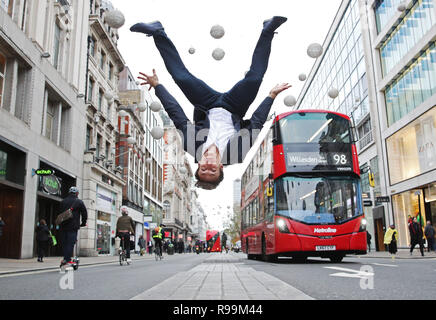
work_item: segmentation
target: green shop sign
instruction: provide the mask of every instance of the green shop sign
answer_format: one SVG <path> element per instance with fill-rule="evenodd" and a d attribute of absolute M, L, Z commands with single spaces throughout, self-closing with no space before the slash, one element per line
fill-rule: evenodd
<path fill-rule="evenodd" d="M 53 195 L 58 194 L 60 189 L 61 189 L 61 185 L 59 181 L 56 176 L 51 175 L 48 176 L 43 176 L 42 181 L 42 187 L 44 191 L 48 193 Z"/>
<path fill-rule="evenodd" d="M 50 176 L 55 174 L 55 171 L 50 169 L 32 169 L 32 176 L 36 174 L 36 175 L 41 176 Z"/>

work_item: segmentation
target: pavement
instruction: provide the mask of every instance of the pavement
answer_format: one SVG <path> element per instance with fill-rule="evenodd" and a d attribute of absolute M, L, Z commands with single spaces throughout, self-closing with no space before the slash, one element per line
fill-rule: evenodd
<path fill-rule="evenodd" d="M 43 263 L 37 262 L 37 258 L 27 259 L 8 259 L 0 258 L 0 275 L 18 273 L 33 272 L 38 271 L 59 269 L 61 257 L 45 257 Z M 116 263 L 119 261 L 118 256 L 100 256 L 96 257 L 80 257 L 80 266 Z M 411 257 L 408 249 L 400 249 L 395 256 L 396 259 L 432 259 L 436 258 L 436 252 L 426 252 L 424 257 L 421 256 L 419 250 L 415 249 Z M 222 257 L 219 259 L 224 259 L 222 262 L 217 262 L 218 264 L 229 263 L 225 259 L 226 256 L 235 259 L 232 263 L 241 263 L 246 260 L 246 255 L 242 253 L 236 254 L 230 251 L 230 254 L 213 254 L 207 259 L 217 259 L 217 257 Z M 378 258 L 391 259 L 392 255 L 388 252 L 378 252 L 372 251 L 364 255 L 350 255 L 347 257 L 372 258 Z M 136 254 L 131 255 L 132 260 L 154 259 L 154 255 L 145 254 L 143 257 Z"/>
<path fill-rule="evenodd" d="M 203 263 L 188 271 L 178 273 L 155 286 L 132 298 L 131 300 L 313 300 L 313 298 L 305 294 L 301 291 L 281 280 L 264 272 L 255 270 L 244 263 L 246 259 L 246 255 L 241 253 L 232 253 L 224 254 L 213 253 L 205 259 Z"/>

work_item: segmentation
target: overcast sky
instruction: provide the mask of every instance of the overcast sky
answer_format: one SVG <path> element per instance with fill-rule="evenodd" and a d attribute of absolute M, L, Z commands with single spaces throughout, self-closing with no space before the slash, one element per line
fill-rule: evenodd
<path fill-rule="evenodd" d="M 294 86 L 279 95 L 274 102 L 271 112 L 282 113 L 290 110 L 283 104 L 283 99 L 290 94 L 297 98 L 304 83 L 297 79 L 300 73 L 309 74 L 315 61 L 307 55 L 306 51 L 309 44 L 316 42 L 322 45 L 342 0 L 222 0 L 218 1 L 200 0 L 112 0 L 114 7 L 122 11 L 126 20 L 125 25 L 119 29 L 120 38 L 118 44 L 119 49 L 127 64 L 135 76 L 142 72 L 151 74 L 151 70 L 155 68 L 160 81 L 178 101 L 188 117 L 192 120 L 193 108 L 169 75 L 151 37 L 129 31 L 130 26 L 138 22 L 148 22 L 159 20 L 163 25 L 167 34 L 176 46 L 186 66 L 192 74 L 206 82 L 212 88 L 221 92 L 227 91 L 236 83 L 243 78 L 250 65 L 253 51 L 261 31 L 263 21 L 277 15 L 288 17 L 288 21 L 278 29 L 274 39 L 268 68 L 257 97 L 247 113 L 246 118 L 250 118 L 254 111 L 277 83 L 288 82 Z M 227 205 L 232 207 L 233 197 L 233 180 L 241 177 L 254 152 L 250 152 L 243 164 L 227 167 L 224 171 L 224 180 L 217 189 L 210 191 L 199 190 L 199 199 L 208 215 L 208 221 L 214 229 L 222 229 L 222 224 L 227 215 Z M 210 28 L 216 24 L 221 25 L 225 31 L 224 37 L 216 40 L 210 36 Z M 212 51 L 219 47 L 225 51 L 225 57 L 219 61 L 212 59 Z M 194 172 L 197 167 L 194 163 L 193 158 L 189 156 Z M 191 46 L 197 51 L 192 55 L 188 51 Z M 261 137 L 263 137 L 266 131 L 265 127 Z M 221 213 L 217 205 L 222 207 Z M 266 127 L 272 122 L 267 122 Z"/>

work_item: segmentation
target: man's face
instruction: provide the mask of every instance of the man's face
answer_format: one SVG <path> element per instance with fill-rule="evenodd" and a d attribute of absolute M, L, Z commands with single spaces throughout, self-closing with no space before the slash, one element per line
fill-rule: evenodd
<path fill-rule="evenodd" d="M 220 176 L 223 166 L 221 163 L 219 154 L 215 148 L 211 148 L 206 150 L 198 164 L 198 175 L 201 181 L 209 182 L 213 182 L 218 180 Z"/>

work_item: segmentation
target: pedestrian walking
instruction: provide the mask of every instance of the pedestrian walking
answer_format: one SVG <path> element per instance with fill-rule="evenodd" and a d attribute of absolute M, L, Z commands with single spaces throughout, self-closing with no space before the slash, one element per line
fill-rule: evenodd
<path fill-rule="evenodd" d="M 138 245 L 140 248 L 140 256 L 143 256 L 145 249 L 146 245 L 145 241 L 142 234 L 141 236 L 140 234 L 138 241 Z"/>
<path fill-rule="evenodd" d="M 424 230 L 424 233 L 427 240 L 428 246 L 428 252 L 434 251 L 435 249 L 434 243 L 435 231 L 434 227 L 432 226 L 430 221 L 427 221 L 427 224 Z"/>
<path fill-rule="evenodd" d="M 0 218 L 0 237 L 2 237 L 3 231 L 3 227 L 5 226 L 5 222 L 3 221 L 1 217 Z"/>
<path fill-rule="evenodd" d="M 69 264 L 73 264 L 71 258 L 73 254 L 74 246 L 77 240 L 77 234 L 80 227 L 85 227 L 86 225 L 88 215 L 87 214 L 87 210 L 82 200 L 78 199 L 79 193 L 78 187 L 71 187 L 69 190 L 69 195 L 61 202 L 60 207 L 60 212 L 63 213 L 71 209 L 72 214 L 71 218 L 64 221 L 60 224 L 60 230 L 62 234 L 62 242 L 63 254 L 64 256 L 61 262 L 61 267 Z"/>
<path fill-rule="evenodd" d="M 398 231 L 396 230 L 394 225 L 390 225 L 389 229 L 386 232 L 384 238 L 384 244 L 388 246 L 388 251 L 393 255 L 395 255 L 397 251 Z"/>
<path fill-rule="evenodd" d="M 410 248 L 410 254 L 411 256 L 415 246 L 418 244 L 420 248 L 421 255 L 424 256 L 423 234 L 423 231 L 421 225 L 417 223 L 417 219 L 416 216 L 413 220 L 413 222 L 409 224 L 409 229 L 411 241 Z"/>
<path fill-rule="evenodd" d="M 150 239 L 148 242 L 148 251 L 151 256 L 152 252 L 153 243 Z"/>
<path fill-rule="evenodd" d="M 366 230 L 367 236 L 367 247 L 369 252 L 371 252 L 371 241 L 372 237 L 370 233 L 369 234 L 368 230 Z"/>
<path fill-rule="evenodd" d="M 37 250 L 38 257 L 37 261 L 39 262 L 43 262 L 43 258 L 46 254 L 48 251 L 49 242 L 50 238 L 50 231 L 44 219 L 41 219 L 38 226 L 36 227 L 35 232 L 36 232 Z"/>

